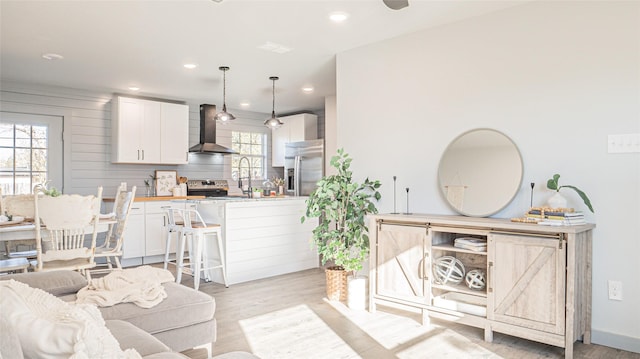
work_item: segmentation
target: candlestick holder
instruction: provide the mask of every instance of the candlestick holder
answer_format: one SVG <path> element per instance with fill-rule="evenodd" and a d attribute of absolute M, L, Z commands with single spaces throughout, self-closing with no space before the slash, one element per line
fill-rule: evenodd
<path fill-rule="evenodd" d="M 409 210 L 409 189 L 407 186 L 406 191 L 406 213 L 404 214 L 412 214 Z"/>
<path fill-rule="evenodd" d="M 393 212 L 390 214 L 399 214 L 396 209 L 396 181 L 397 177 L 395 176 L 393 176 L 393 182 L 394 180 L 393 187 L 393 202 L 394 204 L 393 208 Z"/>

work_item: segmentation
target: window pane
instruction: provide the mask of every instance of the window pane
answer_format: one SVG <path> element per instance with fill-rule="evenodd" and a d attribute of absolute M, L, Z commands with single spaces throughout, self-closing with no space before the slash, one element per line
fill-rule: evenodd
<path fill-rule="evenodd" d="M 233 131 L 232 132 L 232 143 L 240 142 L 239 141 L 239 132 Z"/>
<path fill-rule="evenodd" d="M 31 166 L 31 149 L 22 149 L 16 148 L 15 153 L 15 171 L 26 171 L 30 170 Z"/>
<path fill-rule="evenodd" d="M 32 182 L 29 189 L 28 190 L 30 193 L 32 187 L 37 184 L 41 184 L 46 182 L 47 181 L 47 177 L 46 173 L 40 172 L 34 172 L 32 176 Z"/>
<path fill-rule="evenodd" d="M 252 143 L 256 144 L 260 144 L 262 143 L 262 139 L 263 135 L 261 134 L 255 133 L 253 134 L 252 135 Z"/>
<path fill-rule="evenodd" d="M 32 168 L 33 171 L 41 171 L 46 172 L 47 168 L 47 150 L 45 149 L 34 149 L 33 151 Z"/>
<path fill-rule="evenodd" d="M 32 136 L 34 140 L 46 140 L 42 142 L 46 144 L 47 135 L 47 127 L 45 126 L 32 126 Z"/>
<path fill-rule="evenodd" d="M 13 147 L 14 143 L 13 134 L 13 124 L 10 124 L 0 123 L 0 146 L 2 146 Z"/>
<path fill-rule="evenodd" d="M 31 126 L 27 125 L 20 125 L 16 124 L 15 127 L 15 133 L 16 139 L 15 146 L 18 147 L 29 147 L 31 144 Z"/>
<path fill-rule="evenodd" d="M 13 171 L 13 149 L 11 148 L 0 148 L 0 171 Z"/>
<path fill-rule="evenodd" d="M 242 132 L 240 138 L 241 136 L 240 141 L 243 143 L 249 143 L 251 138 L 251 134 L 249 133 Z"/>

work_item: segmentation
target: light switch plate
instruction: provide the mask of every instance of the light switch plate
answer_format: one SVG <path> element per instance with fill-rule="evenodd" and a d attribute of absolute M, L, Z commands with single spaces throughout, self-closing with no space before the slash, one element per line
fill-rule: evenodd
<path fill-rule="evenodd" d="M 640 132 L 635 134 L 608 135 L 608 153 L 640 153 Z"/>

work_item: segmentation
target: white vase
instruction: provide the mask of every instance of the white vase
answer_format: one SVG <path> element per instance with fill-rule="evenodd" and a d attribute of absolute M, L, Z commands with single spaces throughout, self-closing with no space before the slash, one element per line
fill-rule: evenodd
<path fill-rule="evenodd" d="M 366 306 L 367 298 L 367 291 L 368 277 L 360 275 L 355 276 L 349 276 L 347 279 L 348 286 L 347 293 L 347 303 L 349 308 L 353 310 L 365 310 Z"/>
<path fill-rule="evenodd" d="M 567 202 L 566 198 L 556 191 L 556 193 L 548 199 L 547 203 L 549 207 L 554 208 L 567 208 Z"/>

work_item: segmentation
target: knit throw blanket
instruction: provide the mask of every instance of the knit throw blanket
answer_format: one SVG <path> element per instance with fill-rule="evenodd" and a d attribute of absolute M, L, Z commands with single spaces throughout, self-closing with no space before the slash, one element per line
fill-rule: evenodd
<path fill-rule="evenodd" d="M 92 279 L 87 286 L 81 289 L 77 294 L 77 298 L 76 303 L 87 303 L 94 304 L 101 307 L 106 307 L 121 303 L 133 303 L 143 308 L 150 308 L 160 303 L 167 295 L 162 283 L 174 281 L 174 277 L 169 271 L 149 266 L 143 266 L 139 267 L 115 271 L 101 278 Z"/>

